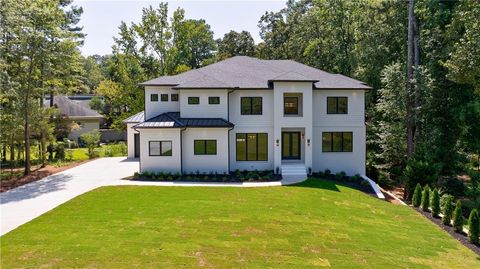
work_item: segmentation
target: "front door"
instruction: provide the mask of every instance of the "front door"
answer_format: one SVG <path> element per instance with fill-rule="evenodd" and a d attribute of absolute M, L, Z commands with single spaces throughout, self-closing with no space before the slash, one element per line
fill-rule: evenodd
<path fill-rule="evenodd" d="M 282 132 L 282 159 L 287 160 L 300 160 L 301 158 L 301 148 L 300 144 L 301 140 L 301 136 L 300 132 Z"/>

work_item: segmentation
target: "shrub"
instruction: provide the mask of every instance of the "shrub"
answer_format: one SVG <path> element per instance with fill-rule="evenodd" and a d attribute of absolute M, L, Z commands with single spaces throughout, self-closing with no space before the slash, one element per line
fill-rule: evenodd
<path fill-rule="evenodd" d="M 360 184 L 362 185 L 360 186 L 366 187 L 370 187 L 370 182 L 369 184 L 368 180 L 364 180 L 366 179 L 362 180 Z"/>
<path fill-rule="evenodd" d="M 98 156 L 98 152 L 95 152 L 95 148 L 99 145 L 100 139 L 100 133 L 97 129 L 87 133 L 82 134 L 80 137 L 81 139 L 85 144 L 88 149 L 88 154 L 89 160 Z"/>
<path fill-rule="evenodd" d="M 431 206 L 432 210 L 431 212 L 433 217 L 438 217 L 440 212 L 440 198 L 439 193 L 436 187 L 433 191 L 431 201 Z"/>
<path fill-rule="evenodd" d="M 336 181 L 337 180 L 342 180 L 344 177 L 342 173 L 339 172 L 335 174 Z"/>
<path fill-rule="evenodd" d="M 416 158 L 410 158 L 405 168 L 402 176 L 405 181 L 405 196 L 406 200 L 411 201 L 412 197 L 416 184 L 419 183 L 422 185 L 427 185 L 431 184 L 435 182 L 440 171 L 440 165 L 436 163 L 432 163 L 424 160 L 420 160 Z"/>
<path fill-rule="evenodd" d="M 137 172 L 135 172 L 133 176 L 134 179 L 139 179 L 140 178 L 140 174 Z"/>
<path fill-rule="evenodd" d="M 209 181 L 209 176 L 207 175 L 205 175 L 203 179 L 205 181 Z"/>
<path fill-rule="evenodd" d="M 328 177 L 329 176 L 331 175 L 331 171 L 329 169 L 325 169 L 324 174 L 324 175 Z"/>
<path fill-rule="evenodd" d="M 57 143 L 54 149 L 55 153 L 55 158 L 60 160 L 64 160 L 65 158 L 65 148 L 64 143 L 60 142 L 58 143 Z"/>
<path fill-rule="evenodd" d="M 422 188 L 420 184 L 421 183 L 417 183 L 417 185 L 414 192 L 412 199 L 412 205 L 415 207 L 420 207 L 422 199 Z"/>
<path fill-rule="evenodd" d="M 470 213 L 468 221 L 468 237 L 470 242 L 474 244 L 478 244 L 479 243 L 480 223 L 478 212 L 475 208 Z"/>
<path fill-rule="evenodd" d="M 421 207 L 423 211 L 427 211 L 429 210 L 430 200 L 430 188 L 427 184 L 424 188 L 422 195 Z"/>
<path fill-rule="evenodd" d="M 453 213 L 453 226 L 454 230 L 458 233 L 461 233 L 463 230 L 463 218 L 461 205 L 461 201 L 457 201 L 454 212 Z"/>
<path fill-rule="evenodd" d="M 453 212 L 453 197 L 450 195 L 446 195 L 445 203 L 443 209 L 443 214 L 442 223 L 446 225 L 450 225 L 451 223 L 452 216 Z"/>

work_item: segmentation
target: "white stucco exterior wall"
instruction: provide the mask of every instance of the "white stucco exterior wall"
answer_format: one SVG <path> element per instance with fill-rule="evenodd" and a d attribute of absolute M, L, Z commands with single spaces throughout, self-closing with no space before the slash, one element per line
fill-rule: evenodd
<path fill-rule="evenodd" d="M 227 90 L 200 90 L 180 90 L 180 116 L 184 118 L 222 118 L 227 119 L 228 115 L 227 106 Z M 196 105 L 188 104 L 188 97 L 199 97 L 200 103 Z M 220 104 L 209 104 L 208 99 L 210 97 L 220 97 Z"/>
<path fill-rule="evenodd" d="M 134 134 L 138 132 L 132 128 L 133 126 L 137 124 L 138 123 L 130 123 L 128 124 L 127 125 L 127 158 L 135 158 L 134 145 Z"/>
<path fill-rule="evenodd" d="M 140 172 L 161 172 L 159 171 L 175 173 L 181 172 L 181 148 L 180 129 L 153 129 L 139 129 L 140 135 Z M 149 141 L 172 141 L 172 156 L 149 156 Z"/>
<path fill-rule="evenodd" d="M 182 132 L 183 137 L 182 139 L 183 147 L 182 145 L 183 155 L 183 173 L 194 173 L 198 171 L 201 173 L 228 173 L 228 128 L 189 128 Z M 194 140 L 217 140 L 217 155 L 194 155 Z"/>
<path fill-rule="evenodd" d="M 175 102 L 171 100 L 171 94 L 179 94 L 179 90 L 173 90 L 169 87 L 155 86 L 145 86 L 145 119 L 149 119 L 163 113 L 170 112 L 176 112 L 180 111 L 180 102 L 175 100 Z M 161 94 L 168 94 L 169 98 L 167 102 L 161 102 Z M 158 102 L 152 102 L 151 100 L 151 94 L 158 94 Z"/>

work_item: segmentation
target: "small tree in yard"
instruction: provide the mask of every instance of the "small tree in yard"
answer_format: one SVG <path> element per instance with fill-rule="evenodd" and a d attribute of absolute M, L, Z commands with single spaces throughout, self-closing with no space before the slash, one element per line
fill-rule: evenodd
<path fill-rule="evenodd" d="M 461 202 L 459 201 L 457 201 L 455 209 L 453 213 L 453 227 L 455 231 L 455 232 L 460 233 L 463 231 L 463 218 L 461 206 Z"/>
<path fill-rule="evenodd" d="M 422 195 L 421 207 L 423 211 L 427 211 L 429 210 L 430 198 L 430 188 L 427 184 L 424 188 Z"/>
<path fill-rule="evenodd" d="M 433 191 L 432 195 L 431 204 L 432 212 L 431 212 L 433 217 L 438 217 L 440 212 L 440 198 L 439 193 L 436 187 Z"/>
<path fill-rule="evenodd" d="M 100 132 L 97 130 L 93 130 L 93 131 L 83 134 L 80 136 L 81 138 L 85 143 L 88 149 L 88 155 L 89 159 L 95 158 L 96 157 L 95 148 L 99 145 L 100 139 Z"/>
<path fill-rule="evenodd" d="M 470 242 L 474 244 L 478 244 L 479 243 L 480 223 L 478 212 L 476 209 L 473 209 L 470 214 L 469 216 L 468 223 L 468 237 Z"/>
<path fill-rule="evenodd" d="M 412 201 L 412 205 L 415 207 L 419 207 L 421 205 L 422 193 L 422 188 L 420 184 L 421 183 L 417 183 L 413 196 Z"/>
<path fill-rule="evenodd" d="M 443 216 L 442 221 L 444 225 L 450 225 L 451 223 L 452 216 L 453 212 L 453 197 L 450 195 L 448 195 L 446 199 L 444 208 L 443 209 Z"/>

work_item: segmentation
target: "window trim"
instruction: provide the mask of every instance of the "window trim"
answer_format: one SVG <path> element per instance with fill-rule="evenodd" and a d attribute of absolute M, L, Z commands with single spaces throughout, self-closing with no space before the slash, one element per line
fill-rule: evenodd
<path fill-rule="evenodd" d="M 169 157 L 173 156 L 173 144 L 172 140 L 153 140 L 149 141 L 149 156 L 156 157 L 160 156 L 161 157 Z M 162 144 L 165 143 L 170 143 L 171 147 L 171 154 L 169 155 L 162 154 Z M 153 143 L 159 143 L 159 148 L 160 150 L 159 155 L 153 155 L 151 152 L 151 144 Z"/>
<path fill-rule="evenodd" d="M 157 93 L 153 93 L 151 94 L 150 95 L 150 102 L 157 102 L 159 101 L 159 97 Z M 154 97 L 155 95 L 156 99 L 155 97 L 156 100 L 154 100 L 153 96 Z"/>
<path fill-rule="evenodd" d="M 348 114 L 348 97 L 346 96 L 327 96 L 327 101 L 326 110 L 327 114 Z M 335 112 L 329 112 L 328 106 L 329 102 L 329 98 L 330 100 L 331 98 L 335 98 Z M 345 112 L 339 112 L 339 99 L 343 99 L 343 97 L 346 101 Z"/>
<path fill-rule="evenodd" d="M 252 97 L 247 96 L 244 96 L 240 97 L 240 114 L 243 115 L 263 115 L 263 97 L 259 96 L 250 96 Z M 258 98 L 260 100 L 260 104 L 261 110 L 259 113 L 253 113 L 253 102 L 254 98 Z M 250 113 L 244 113 L 242 107 L 243 109 L 243 100 L 245 99 L 249 99 L 250 101 L 250 105 L 249 109 Z"/>
<path fill-rule="evenodd" d="M 284 115 L 299 115 L 299 110 L 300 112 L 299 105 L 299 97 L 297 96 L 284 96 L 283 109 Z M 286 105 L 285 99 L 287 99 L 288 98 L 295 98 L 296 100 L 296 113 L 287 113 L 285 107 L 285 103 Z"/>
<path fill-rule="evenodd" d="M 212 105 L 216 105 L 220 104 L 220 97 L 218 96 L 209 96 L 208 99 L 208 104 Z M 218 99 L 218 103 L 213 103 L 212 100 L 215 100 Z"/>
<path fill-rule="evenodd" d="M 200 103 L 200 97 L 196 96 L 188 96 L 187 99 L 188 104 L 191 105 L 199 105 Z M 191 98 L 196 98 L 198 101 L 198 103 L 191 103 Z"/>
<path fill-rule="evenodd" d="M 217 140 L 215 139 L 195 139 L 194 142 L 194 155 L 200 155 L 200 156 L 204 155 L 215 156 L 218 154 Z M 215 143 L 215 153 L 207 153 L 207 142 L 209 141 L 214 141 Z M 199 153 L 197 154 L 195 148 L 196 142 L 202 142 L 204 143 L 204 147 L 205 151 L 203 153 Z"/>
<path fill-rule="evenodd" d="M 349 152 L 353 152 L 353 132 L 351 131 L 345 131 L 347 132 L 341 131 L 334 131 L 332 132 L 322 132 L 322 152 L 325 153 L 344 152 L 342 153 Z M 336 133 L 341 133 L 341 141 L 342 149 L 339 151 L 334 151 L 333 134 Z M 351 150 L 347 151 L 343 148 L 345 148 L 345 141 L 344 134 L 347 134 L 345 133 L 350 133 L 351 135 Z M 325 150 L 323 144 L 323 138 L 324 134 L 329 134 L 331 143 L 330 144 L 330 148 L 329 150 Z"/>
<path fill-rule="evenodd" d="M 178 102 L 179 100 L 179 94 L 177 93 L 174 93 L 170 94 L 170 100 L 173 102 Z M 172 98 L 175 96 L 176 96 L 176 99 Z"/>
<path fill-rule="evenodd" d="M 236 157 L 236 161 L 242 162 L 246 161 L 255 162 L 268 162 L 269 154 L 269 150 L 268 152 L 269 147 L 268 138 L 268 133 L 240 133 L 236 133 L 235 140 Z M 248 160 L 248 135 L 252 135 L 253 134 L 256 136 L 256 156 L 255 160 Z M 259 153 L 259 142 L 258 144 L 259 138 L 259 134 L 265 134 L 266 136 L 266 159 L 260 161 L 258 157 Z M 245 135 L 245 160 L 239 160 L 238 157 L 238 148 L 237 143 L 238 135 Z"/>
<path fill-rule="evenodd" d="M 168 102 L 169 100 L 169 95 L 167 94 L 160 94 L 160 101 L 163 102 Z M 164 97 L 166 97 L 166 98 L 164 101 Z"/>

